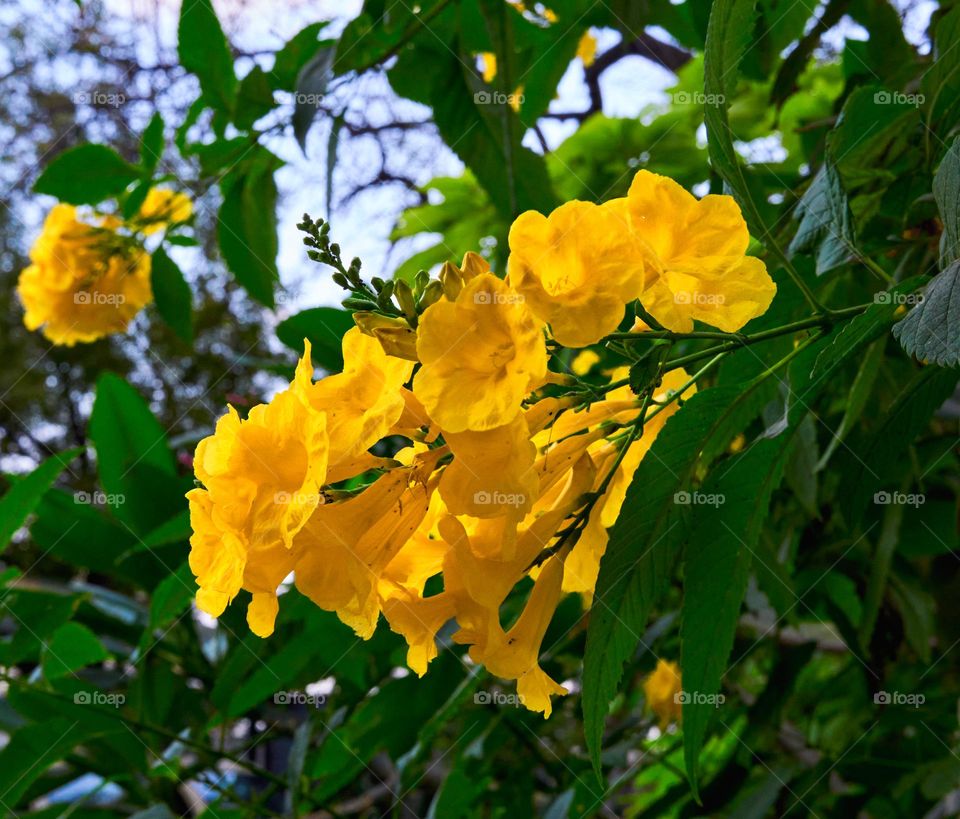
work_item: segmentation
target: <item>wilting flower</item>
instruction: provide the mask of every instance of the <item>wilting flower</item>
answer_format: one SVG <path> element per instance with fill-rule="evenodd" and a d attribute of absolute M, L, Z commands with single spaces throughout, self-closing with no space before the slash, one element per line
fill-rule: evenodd
<path fill-rule="evenodd" d="M 549 323 L 553 337 L 564 346 L 582 347 L 593 343 L 616 329 L 624 315 L 625 304 L 640 296 L 644 286 L 644 247 L 624 212 L 587 202 L 573 201 L 560 206 L 547 217 L 533 211 L 524 212 L 514 221 L 509 234 L 510 253 L 508 282 L 522 295 L 538 318 Z"/>
<path fill-rule="evenodd" d="M 18 294 L 25 308 L 24 323 L 29 330 L 40 329 L 52 343 L 70 346 L 78 342 L 91 342 L 109 334 L 124 331 L 132 319 L 152 298 L 149 255 L 131 239 L 117 234 L 111 227 L 90 225 L 78 220 L 74 206 L 58 204 L 47 215 L 42 233 L 30 251 L 31 264 L 21 272 L 18 283 Z"/>
<path fill-rule="evenodd" d="M 642 170 L 635 176 L 626 199 L 613 200 L 601 206 L 619 214 L 628 213 L 636 232 L 647 246 L 647 274 L 642 300 L 645 309 L 666 328 L 676 332 L 692 331 L 695 319 L 728 332 L 734 332 L 767 310 L 776 292 L 776 287 L 760 259 L 745 255 L 749 241 L 748 229 L 738 206 L 731 196 L 709 195 L 699 200 L 671 179 Z"/>
<path fill-rule="evenodd" d="M 494 275 L 484 272 L 466 283 L 454 302 L 443 299 L 429 307 L 422 316 L 418 330 L 417 351 L 423 366 L 414 379 L 414 392 L 433 421 L 447 432 L 479 431 L 491 429 L 508 423 L 520 413 L 522 400 L 534 385 L 539 383 L 546 371 L 547 356 L 541 326 L 524 303 L 523 297 Z"/>
<path fill-rule="evenodd" d="M 186 194 L 162 188 L 151 188 L 139 210 L 138 221 L 143 224 L 142 233 L 150 235 L 170 225 L 187 221 L 191 216 L 193 212 L 192 202 Z"/>
<path fill-rule="evenodd" d="M 682 705 L 680 701 L 681 687 L 681 679 L 680 670 L 675 662 L 659 659 L 653 672 L 644 680 L 643 687 L 647 706 L 658 718 L 661 730 L 665 728 L 672 722 L 679 722 L 682 714 Z"/>
<path fill-rule="evenodd" d="M 271 633 L 277 609 L 276 589 L 293 567 L 292 541 L 321 502 L 320 491 L 326 477 L 329 447 L 326 416 L 306 403 L 295 389 L 287 389 L 267 404 L 254 407 L 244 421 L 232 407 L 218 422 L 214 434 L 199 442 L 194 460 L 195 473 L 203 487 L 189 491 L 192 529 L 190 565 L 200 587 L 196 604 L 211 616 L 218 616 L 242 587 L 253 593 L 253 602 L 248 610 L 248 624 L 261 637 Z M 304 359 L 309 361 L 310 346 L 307 341 Z"/>

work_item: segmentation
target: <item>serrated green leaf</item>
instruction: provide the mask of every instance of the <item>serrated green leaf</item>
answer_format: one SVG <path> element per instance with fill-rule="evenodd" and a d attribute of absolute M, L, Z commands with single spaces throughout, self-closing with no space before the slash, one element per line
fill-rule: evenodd
<path fill-rule="evenodd" d="M 960 260 L 960 136 L 953 143 L 941 161 L 933 181 L 933 190 L 943 224 L 943 231 L 940 241 L 940 268 L 944 269 L 954 262 Z"/>
<path fill-rule="evenodd" d="M 960 364 L 960 260 L 956 260 L 935 276 L 926 287 L 921 302 L 913 307 L 904 319 L 894 326 L 893 333 L 908 354 L 920 359 L 948 367 L 954 367 Z"/>
<path fill-rule="evenodd" d="M 627 492 L 621 515 L 610 530 L 607 549 L 601 563 L 587 636 L 582 699 L 586 740 L 598 775 L 602 732 L 609 704 L 618 689 L 624 663 L 632 655 L 651 610 L 669 580 L 687 527 L 682 521 L 684 507 L 675 502 L 675 496 L 689 479 L 701 456 L 707 462 L 725 449 L 746 423 L 759 413 L 768 396 L 766 380 L 756 379 L 752 384 L 714 388 L 696 393 L 666 423 L 637 470 Z"/>
<path fill-rule="evenodd" d="M 770 498 L 780 480 L 788 450 L 789 434 L 777 438 L 760 440 L 745 452 L 718 467 L 719 473 L 704 484 L 701 496 L 718 501 L 696 505 L 691 536 L 686 548 L 681 631 L 683 703 L 684 756 L 694 795 L 698 793 L 699 759 L 709 719 L 715 711 L 721 680 L 727 666 L 754 553 L 762 526 L 767 517 Z"/>
<path fill-rule="evenodd" d="M 790 253 L 815 252 L 817 276 L 821 276 L 848 262 L 854 256 L 854 238 L 850 208 L 838 174 L 829 158 L 821 167 L 797 206 L 796 213 L 801 222 L 789 247 Z"/>

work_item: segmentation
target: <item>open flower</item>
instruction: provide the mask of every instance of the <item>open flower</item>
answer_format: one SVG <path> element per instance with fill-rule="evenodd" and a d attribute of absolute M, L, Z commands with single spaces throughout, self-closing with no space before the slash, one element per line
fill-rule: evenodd
<path fill-rule="evenodd" d="M 90 342 L 113 333 L 125 331 L 131 320 L 152 298 L 149 255 L 133 241 L 114 232 L 110 227 L 89 225 L 78 220 L 74 206 L 60 204 L 53 208 L 45 221 L 43 231 L 30 252 L 31 264 L 21 272 L 18 283 L 18 294 L 25 308 L 24 325 L 31 330 L 41 328 L 44 335 L 55 344 L 71 346 L 79 342 Z"/>
<path fill-rule="evenodd" d="M 734 332 L 767 310 L 776 292 L 776 287 L 761 260 L 745 255 L 749 240 L 748 229 L 738 206 L 731 196 L 711 194 L 699 200 L 671 179 L 642 170 L 635 176 L 626 198 L 611 201 L 602 206 L 616 213 L 628 213 L 634 228 L 648 248 L 647 275 L 642 301 L 645 309 L 666 328 L 676 332 L 692 331 L 694 319 L 728 332 Z"/>
<path fill-rule="evenodd" d="M 326 415 L 330 442 L 329 458 L 331 466 L 359 456 L 387 434 L 403 413 L 406 404 L 400 389 L 410 377 L 413 366 L 412 362 L 387 355 L 379 341 L 354 327 L 343 336 L 342 344 L 344 368 L 341 373 L 329 376 L 316 383 L 312 381 L 313 368 L 307 355 L 297 368 L 294 389 L 310 406 Z"/>
<path fill-rule="evenodd" d="M 303 401 L 294 389 L 289 389 L 277 395 L 269 404 L 255 406 L 244 421 L 232 407 L 218 422 L 214 434 L 200 441 L 194 459 L 195 474 L 204 487 L 189 491 L 192 529 L 190 563 L 200 588 L 196 599 L 200 609 L 217 617 L 242 587 L 255 595 L 247 616 L 252 630 L 262 637 L 271 633 L 277 609 L 276 588 L 293 567 L 292 547 L 294 538 L 320 503 L 320 489 L 326 477 L 329 443 L 325 416 Z M 307 342 L 304 359 L 309 360 L 310 348 Z"/>
<path fill-rule="evenodd" d="M 607 208 L 588 202 L 573 201 L 558 207 L 547 217 L 529 210 L 517 217 L 510 230 L 509 283 L 526 298 L 531 310 L 542 320 L 549 323 L 553 337 L 564 346 L 582 347 L 593 343 L 616 329 L 623 317 L 625 304 L 640 296 L 644 285 L 644 247 L 632 228 L 629 216 L 617 208 Z"/>
<path fill-rule="evenodd" d="M 430 306 L 422 315 L 418 331 L 417 350 L 423 366 L 414 379 L 414 392 L 433 421 L 446 431 L 454 433 L 470 430 L 488 430 L 508 423 L 520 413 L 522 401 L 532 387 L 541 381 L 546 371 L 547 355 L 541 327 L 524 302 L 523 296 L 492 274 L 484 273 L 468 280 L 454 302 L 443 299 Z"/>

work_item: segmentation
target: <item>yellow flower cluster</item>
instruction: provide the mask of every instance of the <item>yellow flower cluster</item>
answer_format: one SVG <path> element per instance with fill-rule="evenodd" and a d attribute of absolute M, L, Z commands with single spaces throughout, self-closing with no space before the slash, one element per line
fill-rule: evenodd
<path fill-rule="evenodd" d="M 549 215 L 523 213 L 510 232 L 509 276 L 499 279 L 480 256 L 469 252 L 460 266 L 444 264 L 434 298 L 415 321 L 363 312 L 343 340 L 344 371 L 314 382 L 309 343 L 288 388 L 241 419 L 232 407 L 197 449 L 194 469 L 201 486 L 188 493 L 193 530 L 190 563 L 199 583 L 198 607 L 216 617 L 242 588 L 252 593 L 247 623 L 261 637 L 273 632 L 280 587 L 290 574 L 298 590 L 368 639 L 381 616 L 408 642 L 407 664 L 421 676 L 438 652 L 437 633 L 447 622 L 455 621 L 452 642 L 467 646 L 469 657 L 498 677 L 516 681 L 520 702 L 549 716 L 552 696 L 567 693 L 540 665 L 545 635 L 563 594 L 578 593 L 591 602 L 601 560 L 633 474 L 672 412 L 696 388 L 682 368 L 667 371 L 651 397 L 636 395 L 627 384 L 628 367 L 616 368 L 592 397 L 562 389 L 572 378 L 549 370 L 548 341 L 574 347 L 588 346 L 619 327 L 628 303 L 652 293 L 647 309 L 668 326 L 686 326 L 698 318 L 723 327 L 739 326 L 765 310 L 775 290 L 760 262 L 744 256 L 747 232 L 735 204 L 725 196 L 695 200 L 669 180 L 641 172 L 626 199 L 600 205 L 572 201 Z M 692 293 L 722 293 L 729 301 L 706 308 L 694 300 L 663 305 L 664 295 L 685 289 Z M 504 603 L 528 577 L 534 582 L 518 615 L 504 616 Z M 390 459 L 376 454 L 378 442 L 399 437 L 406 442 Z M 676 219 L 650 205 L 664 200 Z M 584 373 L 598 358 L 578 363 Z"/>
<path fill-rule="evenodd" d="M 137 232 L 147 235 L 189 218 L 192 212 L 190 200 L 183 194 L 161 189 L 151 189 L 136 217 L 124 222 L 113 216 L 99 216 L 93 222 L 80 219 L 75 206 L 59 203 L 48 214 L 41 234 L 30 251 L 31 264 L 20 273 L 17 291 L 25 310 L 24 323 L 29 330 L 42 329 L 43 334 L 54 344 L 71 346 L 77 343 L 91 342 L 113 333 L 125 331 L 133 317 L 152 300 L 150 256 L 136 236 Z"/>

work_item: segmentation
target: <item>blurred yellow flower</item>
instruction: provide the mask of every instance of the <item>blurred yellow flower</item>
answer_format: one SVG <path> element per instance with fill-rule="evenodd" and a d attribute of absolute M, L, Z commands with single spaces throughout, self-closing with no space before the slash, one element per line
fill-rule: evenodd
<path fill-rule="evenodd" d="M 41 328 L 44 335 L 55 344 L 71 346 L 79 342 L 90 342 L 113 333 L 125 331 L 131 320 L 152 298 L 149 255 L 129 238 L 119 235 L 110 227 L 89 225 L 77 219 L 76 208 L 60 203 L 54 207 L 46 218 L 42 232 L 30 252 L 31 264 L 21 272 L 18 283 L 18 294 L 25 309 L 24 324 L 30 330 Z"/>
<path fill-rule="evenodd" d="M 200 441 L 194 459 L 195 476 L 204 485 L 189 492 L 192 529 L 190 564 L 200 587 L 196 604 L 211 616 L 218 616 L 242 587 L 255 595 L 247 616 L 251 629 L 260 636 L 271 634 L 276 613 L 276 588 L 293 567 L 291 548 L 295 537 L 321 502 L 320 490 L 326 476 L 329 445 L 326 417 L 303 401 L 296 389 L 287 389 L 267 404 L 254 407 L 244 421 L 232 407 L 218 422 L 214 434 Z M 309 361 L 310 348 L 307 342 L 304 358 Z"/>
<path fill-rule="evenodd" d="M 584 67 L 589 67 L 594 63 L 598 46 L 596 38 L 590 31 L 585 31 L 580 40 L 579 39 L 576 55 L 583 63 Z"/>
<path fill-rule="evenodd" d="M 629 217 L 624 212 L 587 202 L 573 201 L 560 206 L 547 217 L 533 211 L 524 212 L 513 223 L 509 235 L 508 282 L 526 298 L 532 312 L 550 325 L 552 336 L 563 346 L 584 347 L 615 331 L 623 317 L 625 304 L 640 296 L 644 286 L 645 270 L 643 244 L 632 229 Z"/>
<path fill-rule="evenodd" d="M 507 424 L 520 413 L 523 397 L 544 378 L 547 362 L 546 347 L 541 327 L 524 302 L 524 297 L 492 274 L 482 273 L 466 283 L 455 301 L 441 300 L 429 307 L 422 315 L 418 329 L 417 350 L 422 366 L 414 379 L 414 392 L 433 421 L 446 432 L 483 431 Z"/>
<path fill-rule="evenodd" d="M 695 319 L 728 332 L 734 332 L 767 310 L 776 292 L 776 287 L 760 259 L 745 255 L 749 241 L 748 228 L 733 197 L 722 195 L 709 195 L 699 200 L 671 179 L 643 170 L 635 176 L 626 198 L 612 201 L 603 206 L 618 214 L 628 213 L 636 232 L 647 246 L 647 275 L 642 302 L 647 311 L 667 329 L 677 332 L 691 332 Z"/>
<path fill-rule="evenodd" d="M 497 72 L 497 62 L 496 55 L 492 52 L 484 52 L 480 55 L 482 63 L 482 78 L 485 83 L 490 84 L 495 79 Z"/>
<path fill-rule="evenodd" d="M 659 659 L 654 670 L 644 681 L 643 686 L 647 706 L 658 718 L 661 730 L 665 728 L 672 722 L 680 722 L 682 714 L 682 705 L 680 701 L 681 687 L 681 679 L 680 670 L 675 662 Z"/>
<path fill-rule="evenodd" d="M 148 235 L 163 229 L 169 225 L 187 221 L 193 213 L 193 207 L 190 198 L 184 193 L 162 188 L 151 188 L 139 210 L 138 219 L 143 226 L 142 233 Z"/>

